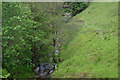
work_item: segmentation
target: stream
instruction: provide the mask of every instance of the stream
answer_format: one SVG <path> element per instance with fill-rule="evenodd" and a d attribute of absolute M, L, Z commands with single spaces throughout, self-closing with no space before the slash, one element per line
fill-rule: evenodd
<path fill-rule="evenodd" d="M 43 63 L 39 64 L 36 68 L 35 71 L 34 71 L 36 75 L 37 75 L 41 78 L 51 78 L 51 76 L 54 71 L 57 67 L 57 63 L 52 64 L 48 63 Z M 51 61 L 55 59 L 52 57 L 53 54 L 49 54 L 50 58 L 50 62 Z M 60 54 L 59 53 L 59 50 L 56 49 L 54 54 L 56 55 Z M 58 45 L 54 46 L 57 47 L 57 46 Z"/>
<path fill-rule="evenodd" d="M 35 72 L 35 74 L 39 76 L 41 78 L 51 78 L 51 76 L 54 71 L 57 67 L 57 63 L 52 56 L 52 55 L 56 55 L 56 57 L 59 53 L 59 50 L 57 49 L 58 47 L 57 43 L 55 46 L 56 50 L 55 48 L 55 53 L 54 54 L 52 53 L 49 54 L 50 58 L 50 62 L 52 62 L 53 60 L 54 64 L 46 63 L 42 63 L 37 66 L 34 72 Z M 71 17 L 71 14 L 70 13 L 65 13 L 64 16 L 63 14 L 66 24 Z M 58 41 L 58 36 L 57 39 Z"/>

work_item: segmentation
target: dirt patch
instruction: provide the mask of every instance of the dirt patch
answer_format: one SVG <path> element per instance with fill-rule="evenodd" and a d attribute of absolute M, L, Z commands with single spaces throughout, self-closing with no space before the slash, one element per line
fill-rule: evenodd
<path fill-rule="evenodd" d="M 89 73 L 80 73 L 80 78 L 89 78 Z"/>
<path fill-rule="evenodd" d="M 72 74 L 70 78 L 89 78 L 89 73 L 79 73 L 77 74 Z"/>
<path fill-rule="evenodd" d="M 85 22 L 82 20 L 77 20 L 77 22 L 81 23 Z"/>

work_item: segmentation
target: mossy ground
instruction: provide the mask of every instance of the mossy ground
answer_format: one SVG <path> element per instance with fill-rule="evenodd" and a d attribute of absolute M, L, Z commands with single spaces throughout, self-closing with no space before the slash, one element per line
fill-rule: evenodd
<path fill-rule="evenodd" d="M 72 18 L 70 22 L 68 24 L 76 25 L 79 27 L 77 35 L 74 36 L 77 36 L 68 43 L 70 44 L 65 45 L 60 53 L 60 59 L 63 60 L 60 64 L 59 62 L 58 68 L 55 71 L 52 76 L 54 78 L 86 78 L 84 77 L 91 78 L 117 78 L 118 76 L 118 3 L 108 2 L 95 3 L 94 1 L 94 3 L 90 3 L 90 5 L 86 10 Z"/>

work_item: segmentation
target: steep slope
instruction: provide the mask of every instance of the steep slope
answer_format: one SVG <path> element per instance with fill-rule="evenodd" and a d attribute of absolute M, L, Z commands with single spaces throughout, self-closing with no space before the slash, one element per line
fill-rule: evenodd
<path fill-rule="evenodd" d="M 78 35 L 75 35 L 76 37 L 70 41 L 68 45 L 64 46 L 62 52 L 61 50 L 60 56 L 61 60 L 64 60 L 58 65 L 58 69 L 56 70 L 55 71 L 52 76 L 54 78 L 68 78 L 72 77 L 77 78 L 85 78 L 83 77 L 92 78 L 114 78 L 118 77 L 118 33 L 118 3 L 113 3 L 107 2 L 108 3 L 103 2 L 105 3 L 91 3 L 89 7 L 86 10 L 74 17 L 73 18 L 69 23 L 70 24 L 78 25 L 79 26 L 79 30 Z"/>

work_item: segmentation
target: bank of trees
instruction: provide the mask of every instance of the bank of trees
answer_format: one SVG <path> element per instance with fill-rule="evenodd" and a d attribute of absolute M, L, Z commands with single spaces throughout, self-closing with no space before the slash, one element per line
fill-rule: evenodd
<path fill-rule="evenodd" d="M 60 8 L 59 9 L 61 8 L 61 4 L 59 7 L 55 6 L 60 4 L 54 3 L 56 4 L 43 3 L 44 4 L 38 3 L 3 3 L 2 6 L 3 7 L 2 12 L 2 27 L 3 25 L 2 32 L 2 37 L 3 43 L 2 41 L 3 53 L 3 73 L 4 75 L 6 71 L 11 74 L 10 75 L 9 77 L 15 77 L 13 78 L 20 77 L 31 77 L 32 74 L 34 77 L 34 72 L 33 72 L 35 65 L 36 65 L 41 62 L 49 62 L 49 58 L 48 54 L 50 53 L 54 53 L 55 51 L 55 49 L 54 44 L 55 44 L 54 40 L 56 40 L 56 37 L 57 27 L 61 25 L 59 25 L 58 16 L 59 10 L 56 9 Z M 48 7 L 44 7 L 47 5 L 48 4 Z M 55 8 L 55 9 L 53 8 L 54 6 Z M 44 9 L 45 8 L 47 9 Z"/>

